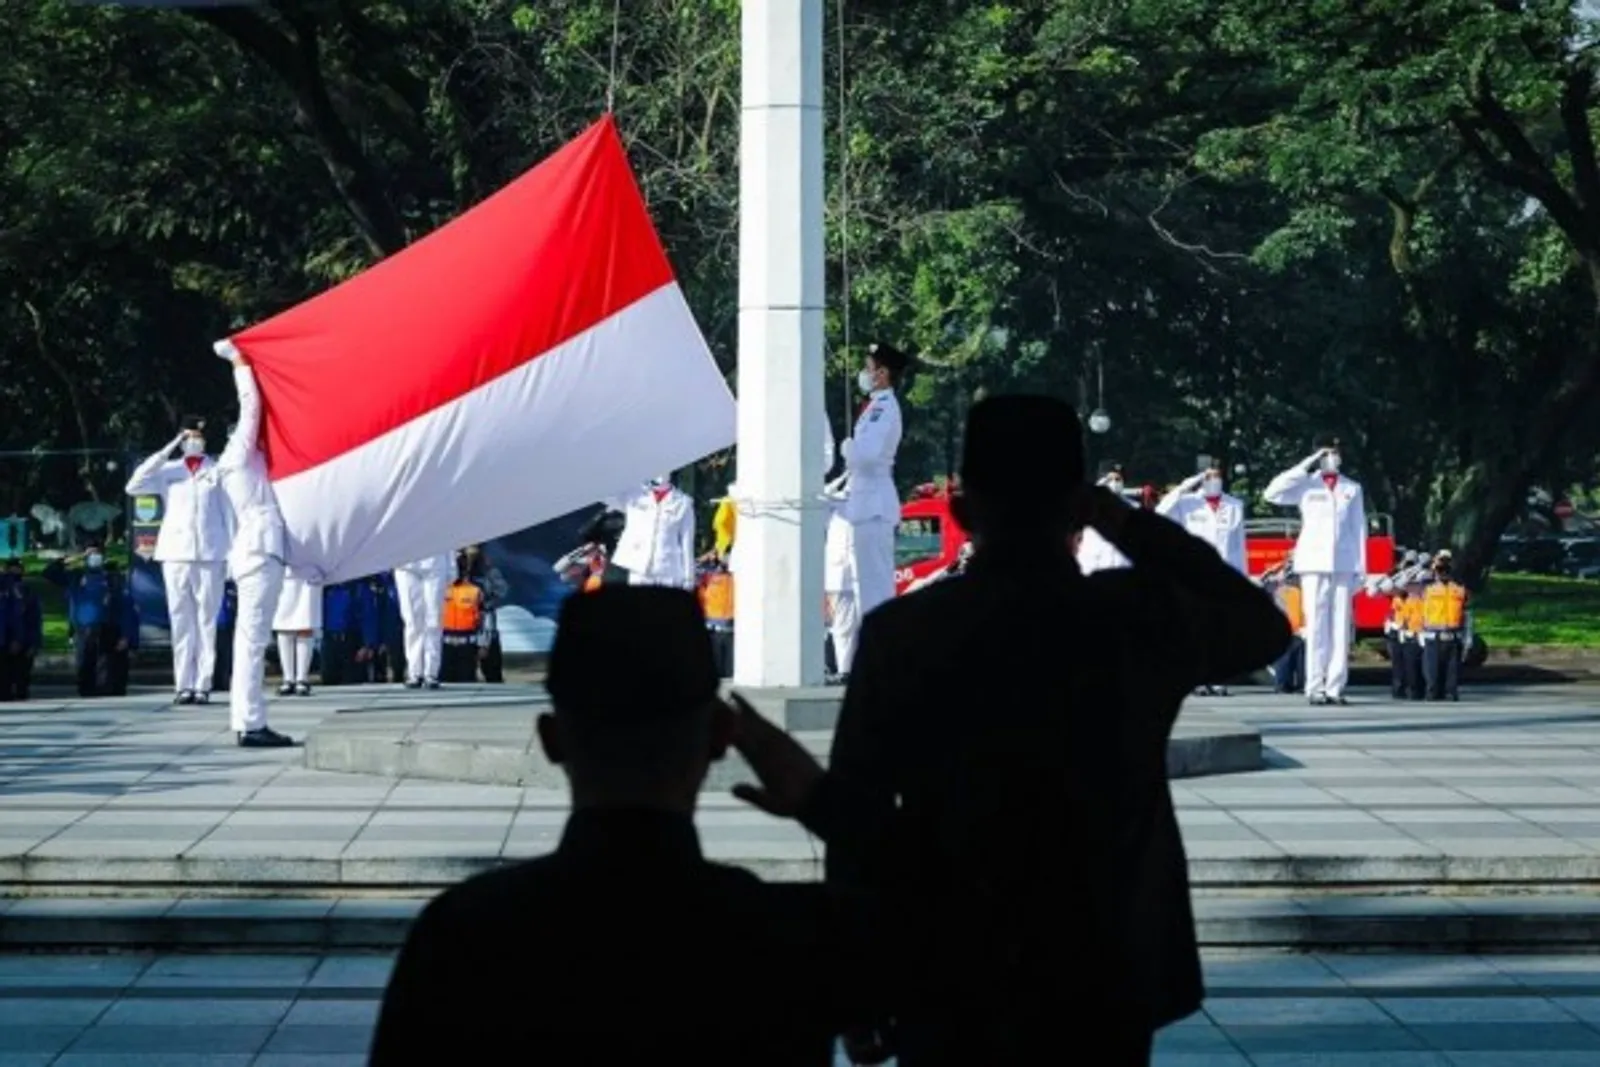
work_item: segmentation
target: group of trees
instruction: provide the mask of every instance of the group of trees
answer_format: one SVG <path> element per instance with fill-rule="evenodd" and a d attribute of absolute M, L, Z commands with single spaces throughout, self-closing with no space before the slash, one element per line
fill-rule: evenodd
<path fill-rule="evenodd" d="M 847 386 L 864 340 L 890 338 L 920 352 L 901 463 L 912 480 L 946 472 L 967 405 L 986 391 L 1047 390 L 1111 412 L 1114 428 L 1093 445 L 1139 480 L 1175 481 L 1201 452 L 1225 455 L 1254 484 L 1308 451 L 1314 431 L 1340 433 L 1353 471 L 1408 541 L 1452 542 L 1475 571 L 1533 486 L 1590 481 L 1600 434 L 1600 171 L 1594 140 L 1596 40 L 1584 6 L 1567 0 L 1385 0 L 1363 4 L 1238 0 L 847 0 L 828 6 L 830 407 L 841 430 L 851 410 Z M 180 411 L 225 412 L 230 384 L 209 353 L 213 339 L 347 277 L 469 207 L 614 106 L 662 235 L 719 361 L 735 366 L 739 3 L 734 0 L 288 0 L 181 11 L 106 8 L 56 0 L 0 0 L 10 61 L 0 73 L 0 272 L 12 294 L 0 310 L 0 449 L 138 447 L 164 439 Z M 80 487 L 40 484 L 37 467 L 0 466 L 0 512 Z"/>

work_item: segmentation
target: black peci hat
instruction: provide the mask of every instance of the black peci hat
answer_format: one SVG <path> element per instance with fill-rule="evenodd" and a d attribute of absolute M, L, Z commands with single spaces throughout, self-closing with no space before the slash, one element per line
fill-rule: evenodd
<path fill-rule="evenodd" d="M 876 342 L 869 345 L 868 354 L 874 361 L 897 376 L 903 374 L 910 364 L 910 357 L 904 352 L 892 345 L 886 343 Z"/>
<path fill-rule="evenodd" d="M 998 497 L 1037 495 L 1043 486 L 1073 486 L 1084 482 L 1084 460 L 1081 421 L 1073 408 L 1061 400 L 1037 395 L 1003 395 L 986 398 L 970 408 L 966 424 L 960 471 L 961 487 Z"/>
<path fill-rule="evenodd" d="M 721 682 L 704 616 L 695 595 L 683 590 L 648 586 L 603 586 L 593 592 L 569 596 L 563 604 L 548 667 L 546 687 L 558 711 L 625 725 L 640 725 L 689 712 L 717 698 Z"/>
<path fill-rule="evenodd" d="M 1109 475 L 1114 473 L 1120 475 L 1124 473 L 1122 462 L 1111 460 L 1105 460 L 1100 463 L 1098 469 L 1098 477 L 1102 479 Z"/>

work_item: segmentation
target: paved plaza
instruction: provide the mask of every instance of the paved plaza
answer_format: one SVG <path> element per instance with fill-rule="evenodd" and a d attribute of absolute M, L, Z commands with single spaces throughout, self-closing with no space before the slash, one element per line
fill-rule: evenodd
<path fill-rule="evenodd" d="M 335 885 L 438 885 L 500 858 L 535 855 L 552 847 L 566 813 L 563 792 L 307 771 L 301 750 L 243 750 L 232 745 L 224 707 L 173 708 L 155 693 L 114 700 L 34 702 L 0 707 L 0 883 L 137 882 L 172 885 L 264 881 Z M 1173 786 L 1198 886 L 1487 882 L 1600 883 L 1600 690 L 1575 686 L 1485 688 L 1455 705 L 1399 704 L 1359 691 L 1346 708 L 1309 708 L 1296 699 L 1256 692 L 1203 702 L 1261 731 L 1271 766 L 1262 771 L 1186 780 Z M 707 853 L 777 878 L 814 877 L 821 848 L 802 831 L 709 792 L 700 819 Z M 392 689 L 321 690 L 312 698 L 273 701 L 274 724 L 300 737 L 341 707 L 391 707 L 430 697 Z M 533 689 L 510 686 L 445 692 L 449 700 L 531 699 Z"/>
<path fill-rule="evenodd" d="M 1168 1029 L 1159 1037 L 1156 1067 L 1590 1067 L 1600 1061 L 1600 957 L 1513 957 L 1213 955 L 1206 960 L 1210 997 L 1205 1012 Z M 358 1067 L 363 1061 L 391 961 L 387 956 L 0 956 L 0 1067 Z"/>

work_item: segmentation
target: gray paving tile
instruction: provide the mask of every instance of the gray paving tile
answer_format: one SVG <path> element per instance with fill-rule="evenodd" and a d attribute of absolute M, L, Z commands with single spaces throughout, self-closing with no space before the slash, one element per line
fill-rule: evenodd
<path fill-rule="evenodd" d="M 393 957 L 376 955 L 351 955 L 347 956 L 330 956 L 321 960 L 307 982 L 309 988 L 337 987 L 342 988 L 363 988 L 380 990 L 386 987 L 395 962 Z"/>
<path fill-rule="evenodd" d="M 152 956 L 103 957 L 0 955 L 0 988 L 94 988 L 119 989 L 133 983 L 151 964 Z"/>
<path fill-rule="evenodd" d="M 1392 1051 L 1424 1050 L 1427 1046 L 1418 1037 L 1398 1024 L 1374 1025 L 1312 1025 L 1242 1025 L 1225 1027 L 1226 1034 L 1242 1051 L 1252 1058 L 1269 1053 L 1370 1053 Z"/>
<path fill-rule="evenodd" d="M 0 997 L 0 1028 L 31 1025 L 42 1026 L 87 1026 L 101 1016 L 112 1004 L 111 998 L 64 998 Z"/>
<path fill-rule="evenodd" d="M 101 1025 L 84 1030 L 71 1047 L 74 1053 L 225 1054 L 256 1054 L 274 1032 L 272 1026 L 249 1026 L 208 1024 L 152 1026 L 148 1025 Z"/>
<path fill-rule="evenodd" d="M 1399 987 L 1414 988 L 1515 987 L 1518 982 L 1483 958 L 1421 955 L 1345 956 L 1326 954 L 1318 957 L 1328 968 L 1352 986 L 1362 989 L 1377 989 Z"/>
<path fill-rule="evenodd" d="M 1205 1013 L 1220 1026 L 1227 1030 L 1240 1025 L 1386 1025 L 1392 1020 L 1371 1001 L 1357 997 L 1281 997 L 1235 998 L 1212 996 L 1205 1003 Z"/>
<path fill-rule="evenodd" d="M 1561 1051 L 1590 1050 L 1595 1062 L 1600 1062 L 1600 1031 L 1581 1023 L 1478 1022 L 1424 1023 L 1411 1023 L 1408 1028 L 1431 1048 L 1454 1051 L 1510 1050 L 1515 1051 L 1544 1050 Z"/>
<path fill-rule="evenodd" d="M 84 1032 L 84 1027 L 73 1025 L 41 1025 L 25 1023 L 0 1027 L 0 1052 L 44 1054 L 60 1054 Z"/>
<path fill-rule="evenodd" d="M 1377 1005 L 1404 1024 L 1505 1023 L 1572 1023 L 1573 1015 L 1547 999 L 1536 997 L 1495 996 L 1491 997 L 1412 997 L 1378 998 Z"/>
<path fill-rule="evenodd" d="M 1252 1067 L 1452 1067 L 1446 1053 L 1434 1051 L 1372 1052 L 1351 1052 L 1259 1053 L 1251 1058 Z"/>
<path fill-rule="evenodd" d="M 237 956 L 173 956 L 160 958 L 153 962 L 137 982 L 138 987 L 161 988 L 193 988 L 283 987 L 303 985 L 319 961 L 314 957 L 241 955 Z"/>
<path fill-rule="evenodd" d="M 1572 1050 L 1505 1050 L 1490 1051 L 1450 1052 L 1447 1056 L 1452 1067 L 1594 1067 L 1596 1060 L 1593 1052 Z"/>
<path fill-rule="evenodd" d="M 285 1025 L 278 1028 L 263 1051 L 273 1053 L 358 1054 L 367 1051 L 371 1042 L 372 1028 L 367 1025 L 332 1025 Z"/>
<path fill-rule="evenodd" d="M 98 1022 L 100 1026 L 167 1026 L 178 1027 L 194 1025 L 238 1026 L 249 1027 L 274 1026 L 283 1020 L 291 1005 L 290 999 L 223 999 L 189 998 L 175 999 L 142 997 L 123 999 L 112 1006 Z"/>
<path fill-rule="evenodd" d="M 1198 1025 L 1182 1025 L 1169 1027 L 1157 1033 L 1154 1045 L 1157 1054 L 1177 1053 L 1188 1054 L 1233 1054 L 1239 1051 L 1222 1030 L 1205 1021 Z"/>
<path fill-rule="evenodd" d="M 293 1004 L 283 1021 L 284 1025 L 295 1026 L 316 1026 L 327 1025 L 375 1027 L 381 1005 L 380 1000 L 301 999 Z"/>
<path fill-rule="evenodd" d="M 349 1054 L 288 1053 L 266 1053 L 257 1057 L 250 1067 L 366 1067 L 367 1058 L 364 1052 Z"/>
<path fill-rule="evenodd" d="M 50 1067 L 250 1067 L 255 1057 L 251 1054 L 230 1054 L 163 1052 L 118 1052 L 82 1053 L 74 1051 L 54 1061 Z"/>
<path fill-rule="evenodd" d="M 1251 1062 L 1238 1052 L 1169 1052 L 1157 1051 L 1152 1058 L 1152 1067 L 1252 1067 Z"/>

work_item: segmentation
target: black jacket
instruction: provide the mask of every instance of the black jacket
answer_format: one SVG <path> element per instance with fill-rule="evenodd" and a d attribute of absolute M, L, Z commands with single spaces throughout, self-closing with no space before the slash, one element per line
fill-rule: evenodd
<path fill-rule="evenodd" d="M 860 1015 L 858 985 L 872 976 L 848 958 L 865 940 L 821 884 L 764 884 L 748 872 L 705 861 L 691 820 L 658 812 L 622 810 L 576 812 L 554 853 L 470 879 L 432 901 L 413 927 L 386 992 L 370 1060 L 373 1066 L 531 1062 L 551 1067 L 685 1063 L 701 1065 L 831 1065 L 832 1035 Z"/>
<path fill-rule="evenodd" d="M 802 820 L 827 842 L 827 872 L 831 884 L 889 894 L 901 901 L 909 928 L 904 972 L 915 977 L 897 1008 L 907 1064 L 969 1054 L 998 1062 L 1068 1031 L 1074 1014 L 1083 1025 L 1150 1031 L 1197 1010 L 1203 995 L 1184 851 L 1166 779 L 1165 748 L 1182 701 L 1198 685 L 1255 669 L 1274 660 L 1291 639 L 1286 621 L 1268 596 L 1224 563 L 1212 548 L 1155 514 L 1131 512 L 1115 544 L 1135 566 L 1083 577 L 1069 554 L 1011 560 L 976 555 L 968 573 L 890 602 L 866 618 L 825 778 Z"/>

